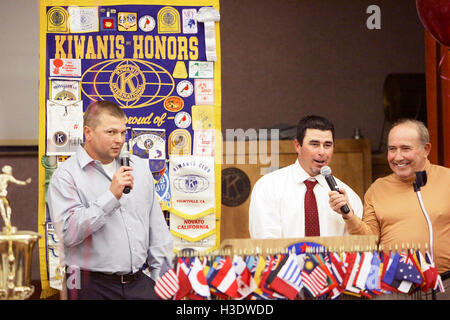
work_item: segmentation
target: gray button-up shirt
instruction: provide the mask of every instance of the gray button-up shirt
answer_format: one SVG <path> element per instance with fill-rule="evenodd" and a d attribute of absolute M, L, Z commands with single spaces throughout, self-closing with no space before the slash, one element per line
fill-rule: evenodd
<path fill-rule="evenodd" d="M 132 155 L 130 161 L 133 168 L 134 186 L 129 194 L 123 194 L 119 201 L 109 190 L 111 179 L 105 172 L 101 163 L 91 158 L 83 148 L 79 147 L 76 153 L 55 170 L 50 182 L 48 190 L 48 205 L 50 216 L 64 244 L 65 264 L 79 267 L 86 270 L 113 273 L 126 273 L 138 271 L 147 260 L 153 279 L 157 277 L 164 258 L 171 259 L 173 251 L 173 240 L 156 197 L 153 177 L 149 169 L 148 161 Z"/>

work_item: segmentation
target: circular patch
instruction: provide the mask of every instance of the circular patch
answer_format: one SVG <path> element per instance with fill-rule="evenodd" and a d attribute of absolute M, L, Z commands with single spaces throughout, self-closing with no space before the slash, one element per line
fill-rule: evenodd
<path fill-rule="evenodd" d="M 155 19 L 152 17 L 148 15 L 143 15 L 139 20 L 139 27 L 142 31 L 146 32 L 150 32 L 151 31 L 155 28 L 156 24 Z"/>
<path fill-rule="evenodd" d="M 55 100 L 57 100 L 62 101 L 60 100 L 67 101 L 75 101 L 76 99 L 75 95 L 71 92 L 64 90 L 58 93 L 57 93 L 54 99 Z"/>
<path fill-rule="evenodd" d="M 199 193 L 204 191 L 208 189 L 209 187 L 209 181 L 205 178 L 201 176 L 197 175 L 187 175 L 176 178 L 173 182 L 174 188 L 181 192 L 188 193 Z"/>
<path fill-rule="evenodd" d="M 65 24 L 65 19 L 66 21 L 64 14 L 60 13 L 62 12 L 58 10 L 54 10 L 54 11 L 49 12 L 49 16 L 50 20 L 55 26 L 59 26 L 63 25 L 64 22 Z"/>
<path fill-rule="evenodd" d="M 178 95 L 184 98 L 191 96 L 194 90 L 193 86 L 191 82 L 187 80 L 184 80 L 179 82 L 176 88 Z"/>
<path fill-rule="evenodd" d="M 129 64 L 124 64 L 119 66 L 115 69 L 111 75 L 109 84 L 111 91 L 116 99 L 128 102 L 136 100 L 140 98 L 145 91 L 146 83 L 145 77 L 143 73 L 137 65 Z"/>
<path fill-rule="evenodd" d="M 58 131 L 53 134 L 53 141 L 56 146 L 60 147 L 64 146 L 67 142 L 68 141 L 68 137 L 66 133 L 62 131 Z"/>
<path fill-rule="evenodd" d="M 177 112 L 184 108 L 184 102 L 182 98 L 176 96 L 172 96 L 165 99 L 164 103 L 164 107 L 167 111 L 172 112 Z"/>
<path fill-rule="evenodd" d="M 174 121 L 176 126 L 183 129 L 188 127 L 191 123 L 191 117 L 187 112 L 181 111 L 183 112 L 176 113 Z"/>
<path fill-rule="evenodd" d="M 227 206 L 234 207 L 238 206 L 244 203 L 248 198 L 250 194 L 251 185 L 248 177 L 245 172 L 237 168 L 227 168 L 222 170 L 222 204 Z"/>

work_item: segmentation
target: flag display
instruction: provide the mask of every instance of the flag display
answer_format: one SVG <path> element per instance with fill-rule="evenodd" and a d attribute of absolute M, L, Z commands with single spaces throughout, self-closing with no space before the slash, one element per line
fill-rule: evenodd
<path fill-rule="evenodd" d="M 445 290 L 440 277 L 428 252 L 423 255 L 420 251 L 390 252 L 367 251 L 363 252 L 321 252 L 315 253 L 293 250 L 287 254 L 283 253 L 264 256 L 259 254 L 246 256 L 234 255 L 232 259 L 228 256 L 204 256 L 202 261 L 197 257 L 177 260 L 176 274 L 180 289 L 175 295 L 175 299 L 237 299 L 258 300 L 339 299 L 343 294 L 369 299 L 376 295 L 398 293 L 411 294 L 419 290 L 425 292 L 429 290 L 440 292 Z"/>

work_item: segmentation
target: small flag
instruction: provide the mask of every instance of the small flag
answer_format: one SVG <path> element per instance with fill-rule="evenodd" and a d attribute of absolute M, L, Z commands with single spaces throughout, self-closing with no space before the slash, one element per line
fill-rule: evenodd
<path fill-rule="evenodd" d="M 293 254 L 289 254 L 287 260 L 283 266 L 279 271 L 277 275 L 271 284 L 271 288 L 278 292 L 289 299 L 292 300 L 296 298 L 301 288 L 301 284 L 302 280 L 301 275 L 301 270 L 298 264 L 296 259 Z"/>
<path fill-rule="evenodd" d="M 441 276 L 439 274 L 431 257 L 431 254 L 427 251 L 425 255 L 425 258 L 427 262 L 430 266 L 431 271 L 433 275 L 432 287 L 433 289 L 434 290 L 438 292 L 445 292 L 445 290 L 444 286 L 442 282 Z"/>
<path fill-rule="evenodd" d="M 206 280 L 206 278 L 204 274 L 203 265 L 202 265 L 197 257 L 195 257 L 190 269 L 188 276 L 190 282 L 193 289 L 196 293 L 202 297 L 210 297 L 210 290 Z"/>
<path fill-rule="evenodd" d="M 230 297 L 235 298 L 240 297 L 237 291 L 238 287 L 236 279 L 236 275 L 233 268 L 232 269 L 232 264 L 229 256 L 227 256 L 221 264 L 218 270 L 213 279 L 211 279 L 210 284 L 216 288 L 216 289 Z"/>
<path fill-rule="evenodd" d="M 238 287 L 239 299 L 243 299 L 252 293 L 257 287 L 250 270 L 248 269 L 247 265 L 241 257 L 236 254 L 233 259 L 233 266 L 236 276 Z"/>
<path fill-rule="evenodd" d="M 327 283 L 327 274 L 319 266 L 314 257 L 310 254 L 306 254 L 304 267 L 301 273 L 302 278 L 303 286 L 312 297 L 315 297 L 319 295 L 325 287 Z"/>
<path fill-rule="evenodd" d="M 355 281 L 355 286 L 361 290 L 365 290 L 366 288 L 366 283 L 371 267 L 372 258 L 373 258 L 372 252 L 363 252 L 361 255 L 361 260 L 358 274 L 357 275 Z"/>
<path fill-rule="evenodd" d="M 338 254 L 336 253 L 329 253 L 329 257 L 331 266 L 331 270 L 333 274 L 339 285 L 339 286 L 342 284 L 345 273 L 343 269 L 343 266 Z"/>
<path fill-rule="evenodd" d="M 179 282 L 177 276 L 172 268 L 168 264 L 166 260 L 164 260 L 161 270 L 160 275 L 157 279 L 155 283 L 154 289 L 156 294 L 163 300 L 167 300 L 171 298 L 176 294 L 179 289 Z"/>
<path fill-rule="evenodd" d="M 380 261 L 378 253 L 374 250 L 373 254 L 369 272 L 365 285 L 367 289 L 371 291 L 376 290 L 380 290 L 380 275 L 379 277 L 380 271 Z"/>
<path fill-rule="evenodd" d="M 178 258 L 177 269 L 177 276 L 179 285 L 179 289 L 175 296 L 175 300 L 180 300 L 186 296 L 192 289 L 188 276 L 189 272 L 189 269 L 185 263 L 181 258 Z"/>
<path fill-rule="evenodd" d="M 418 271 L 410 260 L 406 252 L 402 252 L 401 257 L 399 261 L 397 270 L 395 274 L 394 279 L 402 281 L 408 281 L 413 283 L 420 284 L 422 283 L 422 278 L 419 271 Z"/>
<path fill-rule="evenodd" d="M 381 281 L 390 286 L 392 283 L 394 279 L 394 277 L 398 267 L 398 263 L 400 259 L 400 255 L 396 251 L 395 254 L 391 253 L 388 266 L 383 278 Z"/>

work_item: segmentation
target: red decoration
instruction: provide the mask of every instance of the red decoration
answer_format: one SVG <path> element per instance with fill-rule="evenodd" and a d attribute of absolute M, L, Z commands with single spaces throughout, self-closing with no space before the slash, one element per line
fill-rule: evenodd
<path fill-rule="evenodd" d="M 426 30 L 431 34 L 436 41 L 445 46 L 450 46 L 450 0 L 416 0 L 416 5 L 419 17 Z"/>

